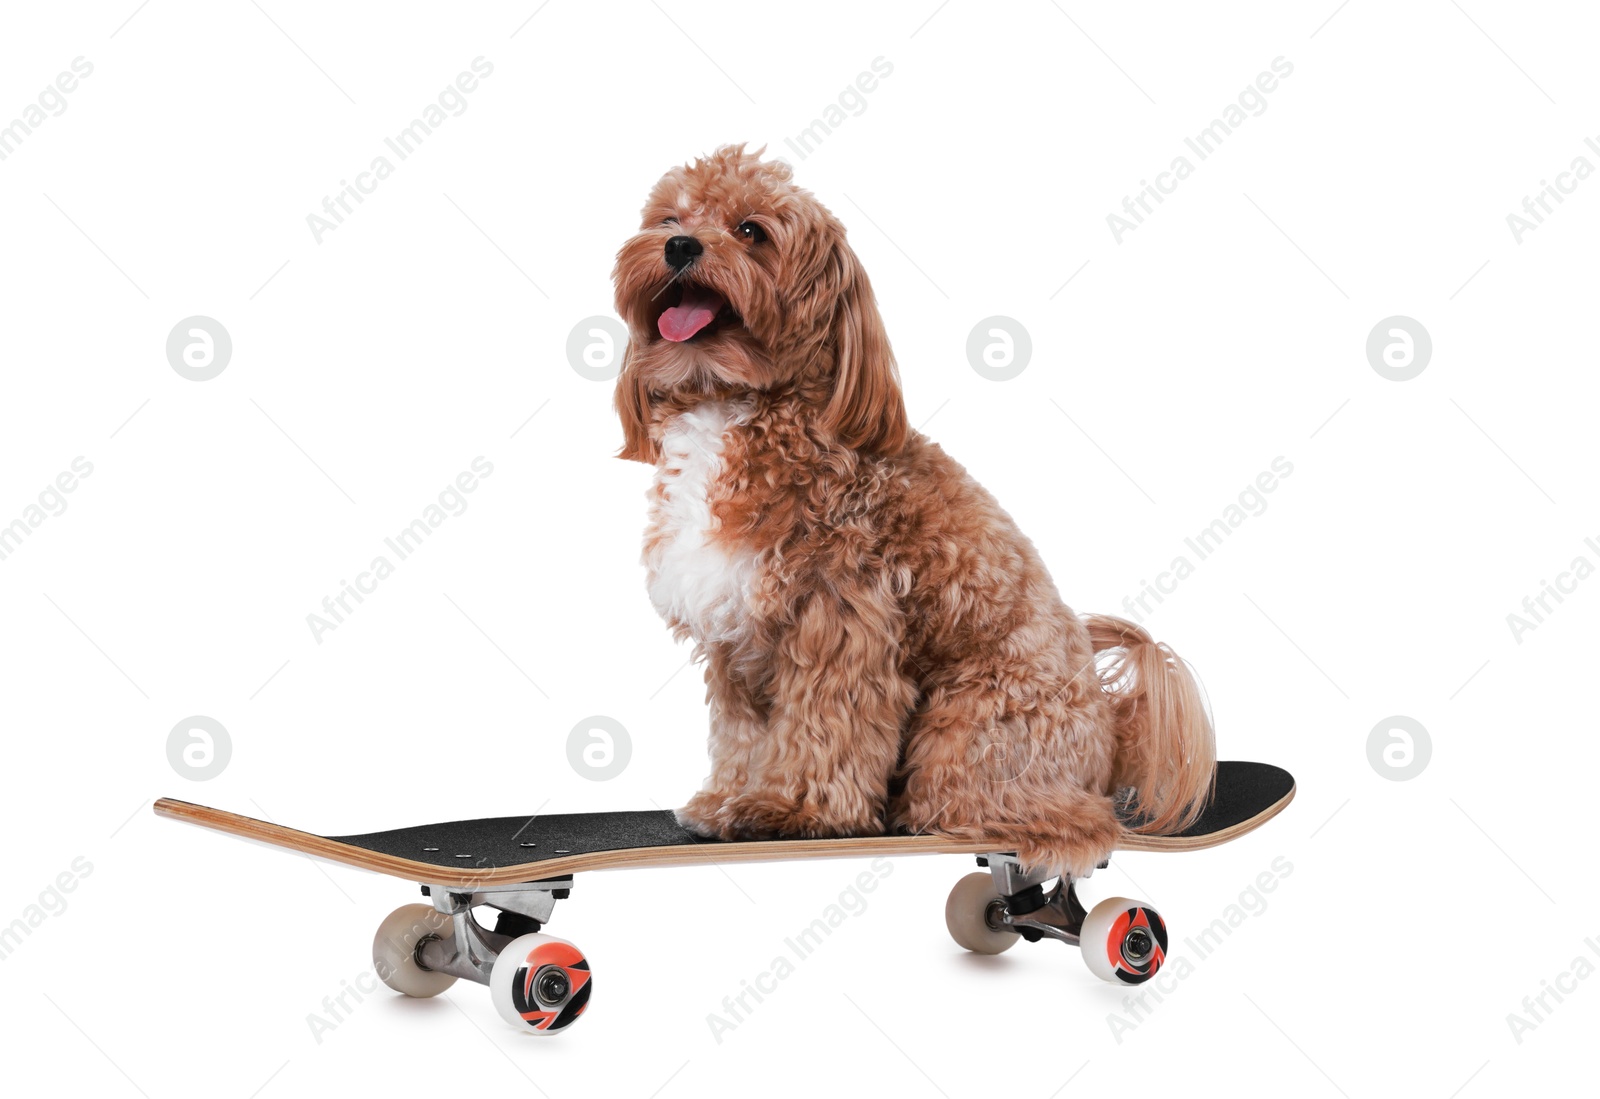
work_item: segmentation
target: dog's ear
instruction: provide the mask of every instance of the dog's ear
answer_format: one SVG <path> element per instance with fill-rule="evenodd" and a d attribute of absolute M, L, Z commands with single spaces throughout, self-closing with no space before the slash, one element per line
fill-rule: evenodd
<path fill-rule="evenodd" d="M 824 423 L 845 446 L 880 454 L 896 454 L 904 448 L 910 433 L 901 387 L 889 342 L 866 272 L 842 236 L 834 242 L 827 276 L 823 281 L 836 283 L 830 335 L 836 361 L 832 395 L 824 413 Z"/>
<path fill-rule="evenodd" d="M 618 376 L 614 397 L 614 404 L 623 428 L 624 440 L 618 455 L 622 459 L 654 464 L 659 456 L 659 444 L 650 437 L 651 393 L 632 361 L 633 340 L 630 333 L 629 345 L 623 352 L 621 371 Z"/>

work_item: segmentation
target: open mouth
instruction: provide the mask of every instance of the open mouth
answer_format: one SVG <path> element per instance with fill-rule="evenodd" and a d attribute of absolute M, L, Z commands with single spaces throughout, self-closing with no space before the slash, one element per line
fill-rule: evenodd
<path fill-rule="evenodd" d="M 666 296 L 668 304 L 658 318 L 657 327 L 662 338 L 672 342 L 683 342 L 715 332 L 721 323 L 736 320 L 736 316 L 723 296 L 710 288 L 681 279 L 668 289 Z"/>

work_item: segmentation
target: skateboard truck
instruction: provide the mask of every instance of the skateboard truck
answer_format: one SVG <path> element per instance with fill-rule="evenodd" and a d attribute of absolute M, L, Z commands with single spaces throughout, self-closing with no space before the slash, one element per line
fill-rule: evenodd
<path fill-rule="evenodd" d="M 418 942 L 412 956 L 422 969 L 489 984 L 494 963 L 509 943 L 521 934 L 534 933 L 551 917 L 556 900 L 555 891 L 570 889 L 570 879 L 507 887 L 494 887 L 470 893 L 430 887 L 428 893 L 436 911 L 451 918 L 453 934 L 446 938 L 435 934 L 425 935 Z M 471 914 L 476 907 L 491 907 L 499 913 L 494 931 L 483 928 Z"/>
<path fill-rule="evenodd" d="M 442 885 L 421 886 L 432 905 L 403 905 L 381 924 L 374 941 L 374 964 L 382 981 L 398 991 L 413 996 L 435 996 L 460 978 L 489 986 L 494 1006 L 509 1023 L 542 1035 L 563 1031 L 584 1012 L 593 987 L 587 958 L 571 943 L 539 932 L 552 915 L 556 900 L 568 897 L 573 880 L 569 875 L 545 880 L 464 890 Z M 483 927 L 472 913 L 480 907 L 498 912 L 494 930 Z"/>
<path fill-rule="evenodd" d="M 1012 853 L 991 853 L 977 859 L 989 872 L 971 874 L 957 882 L 946 903 L 946 924 L 956 943 L 976 953 L 999 954 L 1023 939 L 1034 943 L 1046 937 L 1079 947 L 1090 970 L 1107 981 L 1136 984 L 1152 978 L 1164 963 L 1168 940 L 1167 927 L 1157 911 L 1148 904 L 1119 897 L 1109 898 L 1086 910 L 1076 894 L 1076 880 L 1062 875 L 1047 889 L 1052 874 L 1028 871 Z"/>
<path fill-rule="evenodd" d="M 1074 880 L 1063 877 L 1047 892 L 1044 887 L 1051 874 L 1026 872 L 1013 854 L 994 854 L 979 860 L 987 865 L 995 889 L 1002 903 L 993 918 L 998 925 L 1015 930 L 1030 942 L 1049 937 L 1077 946 L 1087 912 L 1076 895 Z"/>

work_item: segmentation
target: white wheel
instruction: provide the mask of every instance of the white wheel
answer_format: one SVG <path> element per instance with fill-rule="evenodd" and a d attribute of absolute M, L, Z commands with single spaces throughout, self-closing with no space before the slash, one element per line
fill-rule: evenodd
<path fill-rule="evenodd" d="M 502 1018 L 521 1031 L 542 1035 L 558 1033 L 576 1021 L 586 1009 L 592 990 L 592 978 L 587 959 L 579 949 L 566 940 L 543 934 L 535 933 L 521 936 L 511 941 L 497 957 L 491 971 L 490 987 L 491 999 Z"/>
<path fill-rule="evenodd" d="M 1100 902 L 1086 915 L 1080 934 L 1080 946 L 1083 957 L 1090 970 L 1101 979 L 1116 983 L 1137 984 L 1149 980 L 1165 963 L 1168 938 L 1166 925 L 1157 911 L 1146 903 L 1114 896 Z"/>
<path fill-rule="evenodd" d="M 418 944 L 428 937 L 448 940 L 453 938 L 454 928 L 451 918 L 424 904 L 412 904 L 396 909 L 379 926 L 373 942 L 373 966 L 380 979 L 393 990 L 412 997 L 425 998 L 438 995 L 455 983 L 455 976 L 424 969 L 416 962 L 415 954 Z"/>
<path fill-rule="evenodd" d="M 945 915 L 948 930 L 957 944 L 972 952 L 989 955 L 999 954 L 1013 946 L 1021 938 L 1017 932 L 1003 928 L 1000 919 L 1004 912 L 1004 902 L 997 893 L 990 873 L 978 872 L 964 877 L 957 882 L 947 899 Z"/>

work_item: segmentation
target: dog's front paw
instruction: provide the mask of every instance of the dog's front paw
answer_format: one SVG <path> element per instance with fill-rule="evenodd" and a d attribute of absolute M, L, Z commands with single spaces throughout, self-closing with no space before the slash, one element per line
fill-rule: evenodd
<path fill-rule="evenodd" d="M 709 789 L 698 792 L 682 807 L 676 810 L 674 814 L 680 826 L 700 837 L 714 839 L 730 839 L 739 838 L 737 832 L 729 828 L 727 807 L 731 800 L 730 796 L 718 791 Z"/>
<path fill-rule="evenodd" d="M 882 833 L 882 824 L 876 815 L 862 815 L 858 818 L 842 816 L 816 804 L 768 794 L 745 793 L 731 799 L 722 810 L 727 827 L 740 839 L 828 838 Z"/>

